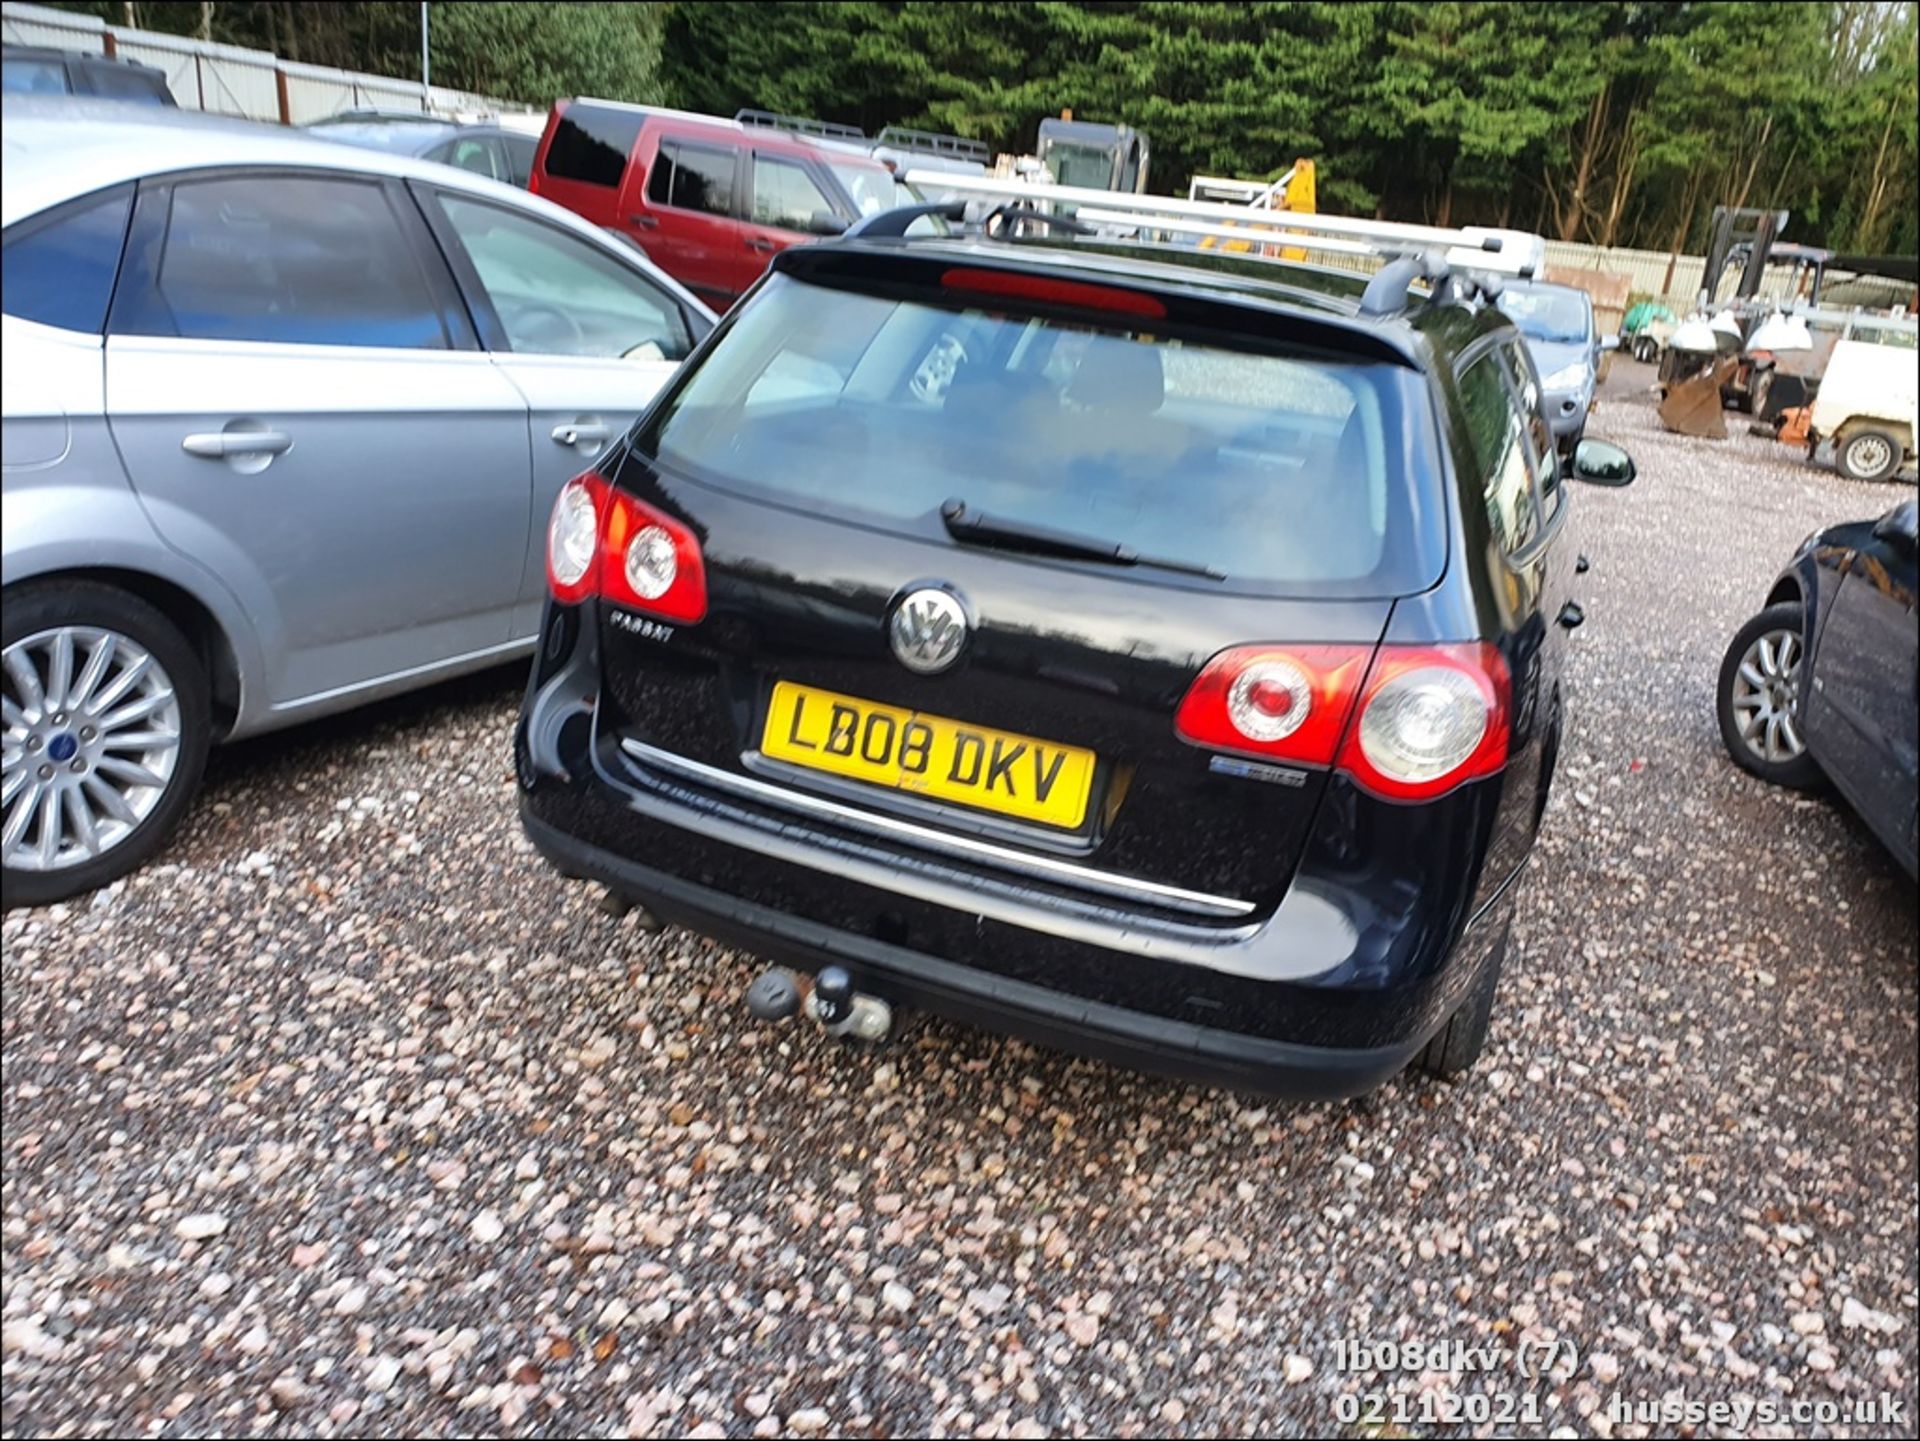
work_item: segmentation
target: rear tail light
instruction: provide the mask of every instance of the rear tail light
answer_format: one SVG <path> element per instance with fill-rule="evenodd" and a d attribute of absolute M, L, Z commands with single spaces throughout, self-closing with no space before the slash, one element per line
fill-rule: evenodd
<path fill-rule="evenodd" d="M 1336 766 L 1367 791 L 1394 800 L 1430 800 L 1471 779 L 1499 771 L 1507 759 L 1510 677 L 1498 649 L 1482 643 L 1423 647 L 1322 645 L 1237 647 L 1213 657 L 1190 688 L 1175 718 L 1176 733 L 1198 746 L 1318 766 Z"/>
<path fill-rule="evenodd" d="M 1447 792 L 1463 782 L 1499 771 L 1508 760 L 1510 679 L 1505 660 L 1494 646 L 1479 643 L 1425 647 L 1382 646 L 1369 673 L 1357 721 L 1343 744 L 1339 764 L 1361 787 L 1389 799 L 1424 800 Z"/>
<path fill-rule="evenodd" d="M 566 483 L 556 500 L 548 531 L 547 569 L 550 591 L 562 604 L 575 604 L 595 594 L 619 606 L 668 620 L 694 624 L 705 616 L 707 605 L 703 560 L 697 536 L 683 523 L 615 488 L 591 470 Z"/>
<path fill-rule="evenodd" d="M 1175 721 L 1177 734 L 1195 745 L 1317 765 L 1332 764 L 1355 697 L 1359 692 L 1370 654 L 1367 647 L 1304 645 L 1287 647 L 1247 646 L 1225 651 L 1210 660 L 1182 702 Z"/>

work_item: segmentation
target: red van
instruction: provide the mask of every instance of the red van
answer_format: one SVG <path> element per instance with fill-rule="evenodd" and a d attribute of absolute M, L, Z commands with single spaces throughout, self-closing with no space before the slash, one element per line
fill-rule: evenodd
<path fill-rule="evenodd" d="M 774 252 L 819 236 L 839 233 L 860 216 L 919 198 L 881 163 L 851 148 L 836 147 L 774 129 L 689 113 L 593 99 L 576 99 L 555 104 L 536 156 L 529 189 L 638 244 L 654 262 L 718 310 L 727 309 L 762 273 Z"/>

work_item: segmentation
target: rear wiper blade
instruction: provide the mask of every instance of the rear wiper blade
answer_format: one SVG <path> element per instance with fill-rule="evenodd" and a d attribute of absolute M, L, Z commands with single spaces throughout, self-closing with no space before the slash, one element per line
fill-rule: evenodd
<path fill-rule="evenodd" d="M 1057 556 L 1120 566 L 1152 568 L 1224 581 L 1226 573 L 1200 563 L 1143 555 L 1122 544 L 1077 535 L 1047 527 L 970 512 L 962 500 L 954 498 L 941 505 L 941 517 L 950 536 L 964 543 Z"/>

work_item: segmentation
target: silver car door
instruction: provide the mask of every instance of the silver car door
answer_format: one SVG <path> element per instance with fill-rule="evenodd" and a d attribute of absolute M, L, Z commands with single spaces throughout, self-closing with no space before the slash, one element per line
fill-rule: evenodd
<path fill-rule="evenodd" d="M 266 654 L 268 703 L 292 709 L 507 650 L 527 552 L 530 469 L 524 400 L 477 347 L 442 264 L 404 189 L 393 182 L 337 175 L 229 172 L 143 188 L 107 338 L 106 391 L 111 428 L 137 492 L 165 542 L 221 575 L 251 612 Z"/>
<path fill-rule="evenodd" d="M 529 551 L 515 634 L 533 634 L 544 595 L 545 530 L 551 505 L 565 481 L 588 467 L 627 430 L 691 348 L 695 334 L 711 324 L 702 307 L 655 279 L 637 255 L 630 260 L 521 208 L 437 187 L 421 196 L 467 294 L 483 338 L 528 403 L 533 474 Z"/>

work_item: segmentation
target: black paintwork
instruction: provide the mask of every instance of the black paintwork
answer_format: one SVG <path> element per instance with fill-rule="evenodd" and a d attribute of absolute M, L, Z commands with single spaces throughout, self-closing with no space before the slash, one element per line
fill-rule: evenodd
<path fill-rule="evenodd" d="M 1777 582 L 1768 601 L 1797 600 L 1804 605 L 1806 648 L 1801 685 L 1803 731 L 1809 753 L 1911 876 L 1917 874 L 1916 791 L 1920 786 L 1920 661 L 1916 627 L 1915 501 L 1909 500 L 1878 520 L 1839 524 L 1805 540 Z"/>
<path fill-rule="evenodd" d="M 689 524 L 704 549 L 709 614 L 663 641 L 611 623 L 597 602 L 549 609 L 550 634 L 531 681 L 516 754 L 529 833 L 564 872 L 595 876 L 705 930 L 809 967 L 848 964 L 861 985 L 1161 1067 L 1296 1093 L 1355 1093 L 1393 1074 L 1458 1006 L 1496 946 L 1544 804 L 1560 727 L 1565 607 L 1575 556 L 1564 540 L 1570 495 L 1529 550 L 1509 558 L 1495 544 L 1454 388 L 1455 368 L 1518 334 L 1495 307 L 1451 299 L 1384 320 L 1358 316 L 1356 286 L 1304 267 L 1190 266 L 1139 251 L 956 240 L 848 240 L 784 251 L 773 268 L 821 284 L 904 294 L 954 262 L 1126 283 L 1166 302 L 1165 334 L 1238 335 L 1400 364 L 1422 376 L 1432 407 L 1404 436 L 1439 579 L 1417 595 L 1339 597 L 1243 593 L 1209 580 L 957 545 L 936 526 L 926 536 L 878 533 L 665 472 L 637 444 L 620 448 L 600 468 L 618 486 Z M 1514 676 L 1508 767 L 1427 804 L 1390 804 L 1323 770 L 1292 768 L 1287 785 L 1219 773 L 1172 732 L 1173 711 L 1207 658 L 1230 645 L 1262 641 L 1378 643 L 1492 642 Z M 1102 759 L 1088 822 L 1071 836 L 987 817 L 961 818 L 905 796 L 815 777 L 798 781 L 809 794 L 1109 872 L 1251 903 L 1245 917 L 1202 916 L 1178 903 L 1123 903 L 1072 884 L 1020 878 L 965 853 L 925 849 L 683 779 L 621 750 L 627 738 L 744 778 L 781 780 L 754 747 L 776 677 L 1093 749 Z M 919 678 L 892 660 L 884 620 L 901 590 L 935 579 L 967 596 L 975 629 L 958 670 Z M 730 316 L 688 363 L 726 340 Z"/>

